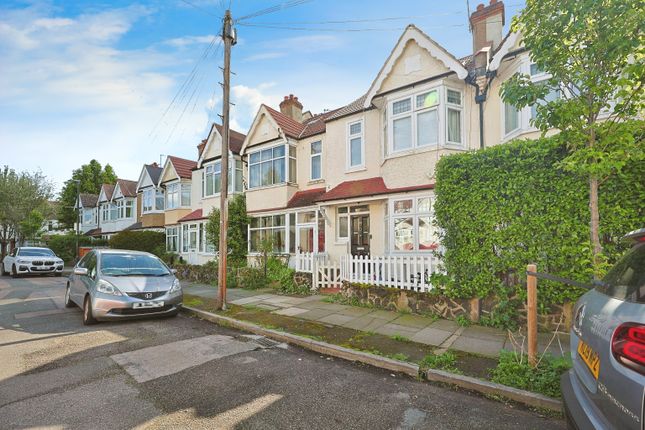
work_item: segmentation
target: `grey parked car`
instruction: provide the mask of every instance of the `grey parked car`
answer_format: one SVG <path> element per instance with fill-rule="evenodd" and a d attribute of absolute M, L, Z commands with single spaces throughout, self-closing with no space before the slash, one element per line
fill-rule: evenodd
<path fill-rule="evenodd" d="M 643 430 L 645 399 L 645 229 L 641 229 L 626 236 L 637 243 L 610 271 L 602 281 L 596 283 L 596 287 L 581 297 L 574 308 L 574 319 L 571 335 L 571 345 L 573 368 L 561 376 L 563 401 L 568 427 L 575 429 L 604 429 Z"/>
<path fill-rule="evenodd" d="M 168 267 L 157 257 L 149 253 L 133 251 L 98 249 L 89 252 L 78 262 L 68 280 L 65 297 L 66 307 L 80 306 L 83 310 L 83 323 L 87 325 L 105 320 L 130 318 L 154 315 L 163 316 L 173 316 L 177 314 L 182 303 L 183 295 L 179 281 Z"/>

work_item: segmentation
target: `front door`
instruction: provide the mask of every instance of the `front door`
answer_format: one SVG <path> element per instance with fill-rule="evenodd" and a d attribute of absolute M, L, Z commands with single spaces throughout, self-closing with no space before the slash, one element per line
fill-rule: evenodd
<path fill-rule="evenodd" d="M 353 215 L 351 218 L 351 255 L 368 256 L 370 253 L 370 229 L 369 214 L 362 214 L 360 215 Z"/>

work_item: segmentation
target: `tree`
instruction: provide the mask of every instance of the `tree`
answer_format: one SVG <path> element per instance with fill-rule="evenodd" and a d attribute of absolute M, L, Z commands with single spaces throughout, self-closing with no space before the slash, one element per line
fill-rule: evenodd
<path fill-rule="evenodd" d="M 44 218 L 43 214 L 39 210 L 33 209 L 27 216 L 27 217 L 20 222 L 19 227 L 20 235 L 25 239 L 34 240 L 38 234 L 41 230 L 43 224 Z"/>
<path fill-rule="evenodd" d="M 3 258 L 7 250 L 7 245 L 11 240 L 18 239 L 21 232 L 21 224 L 33 210 L 44 211 L 52 194 L 52 184 L 39 172 L 17 172 L 6 165 L 0 173 L 0 256 Z"/>
<path fill-rule="evenodd" d="M 559 137 L 567 144 L 570 154 L 563 162 L 564 167 L 587 177 L 589 188 L 590 240 L 595 275 L 599 276 L 603 269 L 603 261 L 599 207 L 599 188 L 608 177 L 619 174 L 629 159 L 638 161 L 645 159 L 643 144 L 643 122 L 625 122 L 642 115 L 645 102 L 645 73 L 643 61 L 645 57 L 645 40 L 643 31 L 645 4 L 638 0 L 528 0 L 525 9 L 513 20 L 512 30 L 521 33 L 524 45 L 529 51 L 533 62 L 552 77 L 544 83 L 535 84 L 525 75 L 517 74 L 502 85 L 501 93 L 503 100 L 519 108 L 536 105 L 537 114 L 533 124 L 544 133 L 553 128 L 560 130 Z M 559 92 L 560 98 L 547 97 L 555 91 Z"/>
<path fill-rule="evenodd" d="M 69 228 L 73 227 L 76 220 L 76 213 L 75 208 L 77 197 L 77 187 L 76 180 L 80 181 L 79 187 L 80 193 L 99 194 L 102 184 L 116 184 L 117 177 L 112 167 L 108 164 L 103 168 L 97 160 L 93 159 L 88 163 L 73 171 L 71 179 L 66 181 L 60 194 L 58 218 L 59 222 Z"/>
<path fill-rule="evenodd" d="M 247 251 L 247 226 L 249 222 L 249 218 L 246 213 L 246 202 L 244 194 L 238 194 L 229 200 L 229 222 L 227 234 L 229 254 L 229 258 L 233 264 L 240 263 L 246 259 Z M 209 215 L 208 221 L 206 225 L 206 234 L 208 242 L 212 244 L 216 250 L 219 242 L 220 220 L 220 209 L 214 208 Z"/>

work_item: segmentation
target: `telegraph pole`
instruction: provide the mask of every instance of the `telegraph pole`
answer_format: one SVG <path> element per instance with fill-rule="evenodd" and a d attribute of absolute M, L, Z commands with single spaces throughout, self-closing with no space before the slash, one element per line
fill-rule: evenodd
<path fill-rule="evenodd" d="M 223 88 L 223 112 L 222 116 L 223 124 L 221 158 L 221 179 L 220 202 L 219 258 L 218 271 L 218 305 L 219 309 L 226 310 L 226 294 L 227 254 L 228 249 L 227 240 L 228 216 L 228 181 L 229 159 L 229 122 L 230 118 L 229 114 L 230 106 L 230 64 L 231 48 L 236 42 L 230 10 L 226 10 L 223 21 L 222 36 L 224 47 Z"/>

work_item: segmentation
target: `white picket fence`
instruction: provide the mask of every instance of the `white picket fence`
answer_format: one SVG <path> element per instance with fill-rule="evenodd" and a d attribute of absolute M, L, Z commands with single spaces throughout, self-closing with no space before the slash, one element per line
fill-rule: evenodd
<path fill-rule="evenodd" d="M 296 271 L 312 273 L 312 289 L 339 287 L 345 281 L 423 292 L 433 289 L 429 276 L 439 270 L 438 259 L 433 256 L 357 256 L 347 255 L 341 256 L 340 264 L 331 261 L 327 254 L 301 253 L 296 255 Z"/>

